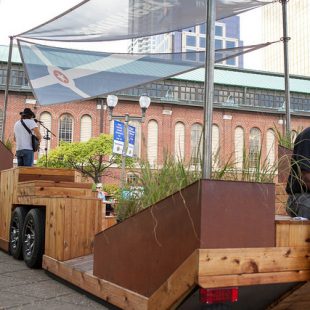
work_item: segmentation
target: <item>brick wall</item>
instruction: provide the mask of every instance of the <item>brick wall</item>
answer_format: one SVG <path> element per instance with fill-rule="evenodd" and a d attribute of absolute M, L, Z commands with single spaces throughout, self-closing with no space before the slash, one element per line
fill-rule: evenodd
<path fill-rule="evenodd" d="M 93 127 L 93 135 L 96 136 L 100 133 L 100 109 L 96 109 L 98 103 L 96 99 L 81 102 L 43 106 L 25 104 L 25 100 L 31 97 L 26 93 L 10 93 L 7 112 L 6 122 L 5 139 L 13 137 L 13 129 L 14 123 L 20 118 L 19 113 L 26 107 L 30 107 L 35 113 L 39 120 L 41 112 L 50 112 L 52 116 L 52 132 L 57 136 L 52 138 L 51 145 L 52 148 L 56 147 L 58 142 L 58 122 L 61 115 L 65 113 L 69 113 L 73 116 L 74 122 L 73 137 L 74 141 L 79 141 L 80 135 L 80 120 L 83 114 L 87 114 L 92 117 Z M 190 132 L 191 126 L 195 123 L 203 123 L 203 109 L 199 107 L 184 106 L 173 104 L 152 102 L 146 114 L 145 122 L 142 126 L 142 137 L 147 137 L 147 125 L 150 120 L 156 120 L 158 124 L 159 139 L 158 144 L 158 162 L 160 163 L 163 159 L 164 149 L 173 154 L 174 150 L 174 132 L 175 124 L 180 121 L 185 124 L 185 160 L 190 160 Z M 250 128 L 257 127 L 262 132 L 263 158 L 266 156 L 266 131 L 276 125 L 279 130 L 283 128 L 278 122 L 284 115 L 261 112 L 252 112 L 239 110 L 225 109 L 215 109 L 213 116 L 213 123 L 219 125 L 220 135 L 220 154 L 223 161 L 230 157 L 234 150 L 234 131 L 237 126 L 243 127 L 245 131 L 245 138 L 246 146 L 248 146 Z M 140 108 L 138 102 L 120 100 L 117 106 L 114 110 L 114 115 L 121 115 L 128 113 L 131 115 L 140 115 Z M 298 117 L 292 116 L 292 129 L 309 126 L 309 118 L 300 116 Z M 103 132 L 109 133 L 108 111 L 104 109 L 103 116 Z M 141 153 L 142 157 L 146 158 L 146 147 L 142 139 L 142 144 Z M 0 92 L 0 108 L 3 109 L 4 102 L 4 97 L 3 92 Z"/>

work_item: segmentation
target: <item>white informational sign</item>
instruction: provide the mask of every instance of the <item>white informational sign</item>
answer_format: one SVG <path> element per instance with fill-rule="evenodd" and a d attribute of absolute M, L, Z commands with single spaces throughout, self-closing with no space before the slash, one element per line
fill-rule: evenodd
<path fill-rule="evenodd" d="M 135 134 L 136 128 L 132 126 L 129 125 L 128 128 L 128 145 L 127 149 L 126 156 L 131 157 L 133 157 L 134 153 L 135 139 Z"/>
<path fill-rule="evenodd" d="M 114 126 L 113 145 L 113 153 L 122 155 L 123 153 L 125 142 L 125 137 L 124 130 L 125 128 L 124 123 L 116 120 L 114 122 Z"/>

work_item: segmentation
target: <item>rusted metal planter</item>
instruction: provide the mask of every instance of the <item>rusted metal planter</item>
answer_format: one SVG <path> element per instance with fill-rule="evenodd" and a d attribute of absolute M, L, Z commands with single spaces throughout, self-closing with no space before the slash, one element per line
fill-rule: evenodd
<path fill-rule="evenodd" d="M 105 231 L 96 235 L 94 249 L 94 275 L 100 278 L 119 285 L 147 297 L 152 295 L 166 280 L 196 249 L 227 248 L 271 247 L 275 246 L 275 223 L 274 219 L 275 199 L 274 184 L 268 184 L 233 181 L 200 180 L 180 191 Z"/>

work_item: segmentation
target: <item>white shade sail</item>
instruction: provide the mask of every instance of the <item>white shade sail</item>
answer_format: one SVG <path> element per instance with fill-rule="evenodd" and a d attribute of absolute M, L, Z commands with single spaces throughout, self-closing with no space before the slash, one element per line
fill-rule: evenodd
<path fill-rule="evenodd" d="M 32 39 L 69 42 L 81 42 L 117 40 L 148 36 L 182 29 L 206 22 L 207 0 L 86 0 L 60 15 L 45 23 L 30 30 L 17 35 L 24 38 Z M 272 2 L 274 0 L 216 0 L 216 20 L 235 15 L 236 15 Z"/>

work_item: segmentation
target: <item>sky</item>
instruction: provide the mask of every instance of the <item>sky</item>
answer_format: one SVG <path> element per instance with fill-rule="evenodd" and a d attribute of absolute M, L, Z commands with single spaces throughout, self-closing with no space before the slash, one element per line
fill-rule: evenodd
<path fill-rule="evenodd" d="M 51 1 L 43 0 L 0 0 L 0 45 L 9 45 L 9 36 L 17 35 L 43 23 L 47 21 L 68 9 L 81 2 L 81 0 L 55 0 Z M 253 20 L 258 20 L 260 12 L 258 8 L 249 12 L 240 15 L 241 21 L 241 38 L 244 42 L 245 45 L 262 43 L 260 40 L 260 32 L 253 22 Z M 77 44 L 72 48 L 79 48 L 93 50 L 100 50 L 108 52 L 127 52 L 128 42 L 123 41 L 113 43 L 109 42 L 105 43 L 89 43 L 86 45 Z M 256 52 L 245 55 L 245 67 L 253 69 L 259 69 L 260 65 L 260 52 Z M 61 46 L 68 47 L 72 47 L 72 43 L 68 44 L 60 44 Z M 252 24 L 252 28 L 248 26 Z"/>

